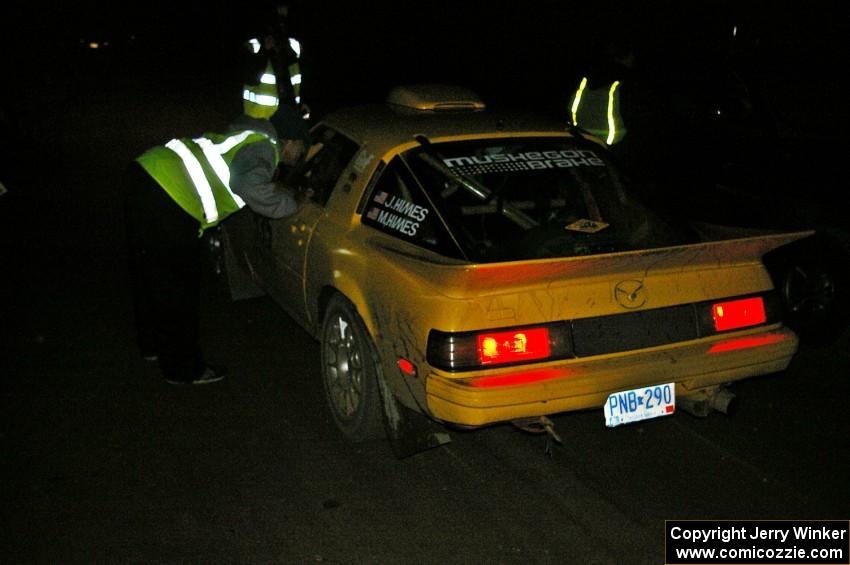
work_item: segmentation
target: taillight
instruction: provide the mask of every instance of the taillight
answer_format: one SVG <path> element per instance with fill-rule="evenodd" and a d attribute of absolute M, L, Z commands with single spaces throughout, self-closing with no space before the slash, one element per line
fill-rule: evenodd
<path fill-rule="evenodd" d="M 499 364 L 544 359 L 550 357 L 549 331 L 545 327 L 487 333 L 482 333 L 477 336 L 479 362 L 483 365 Z"/>
<path fill-rule="evenodd" d="M 712 314 L 715 330 L 719 332 L 747 327 L 765 323 L 767 319 L 763 300 L 760 296 L 716 303 L 712 304 Z"/>
<path fill-rule="evenodd" d="M 572 356 L 571 338 L 568 323 L 556 323 L 543 326 L 508 328 L 470 332 L 451 333 L 434 330 L 429 334 L 427 358 L 430 364 L 435 367 L 451 371 L 459 371 L 564 358 Z"/>

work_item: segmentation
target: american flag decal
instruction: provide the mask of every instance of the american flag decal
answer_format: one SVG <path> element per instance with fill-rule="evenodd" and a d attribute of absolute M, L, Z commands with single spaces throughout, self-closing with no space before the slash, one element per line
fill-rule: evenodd
<path fill-rule="evenodd" d="M 381 192 L 380 192 L 374 197 L 374 201 L 380 204 L 384 203 L 388 195 L 388 193 L 383 191 Z"/>

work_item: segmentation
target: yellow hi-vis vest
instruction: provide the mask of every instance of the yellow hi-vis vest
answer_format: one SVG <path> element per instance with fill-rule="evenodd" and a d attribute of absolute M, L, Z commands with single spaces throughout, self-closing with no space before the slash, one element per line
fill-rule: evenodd
<path fill-rule="evenodd" d="M 612 145 L 622 140 L 627 131 L 620 112 L 620 81 L 615 81 L 606 87 L 594 88 L 587 88 L 588 79 L 584 77 L 572 98 L 569 106 L 570 116 L 573 124 L 604 140 L 608 145 Z"/>
<path fill-rule="evenodd" d="M 244 84 L 243 89 L 243 112 L 250 117 L 267 119 L 275 113 L 280 103 L 279 97 L 280 93 L 277 82 L 277 78 L 272 61 L 268 60 L 263 73 L 259 76 L 257 84 Z M 289 79 L 293 101 L 297 106 L 301 101 L 300 95 L 302 79 L 300 68 L 301 47 L 300 42 L 293 38 L 288 38 L 289 45 L 296 57 L 295 61 L 288 66 Z M 251 39 L 248 44 L 253 53 L 257 54 L 260 50 L 260 43 L 258 39 Z"/>
<path fill-rule="evenodd" d="M 264 133 L 248 130 L 227 135 L 206 134 L 198 138 L 173 139 L 164 145 L 151 148 L 135 160 L 150 174 L 181 208 L 200 223 L 200 232 L 217 224 L 231 214 L 245 206 L 245 201 L 230 189 L 230 165 L 237 152 L 246 145 L 259 142 L 273 144 L 276 167 L 279 157 L 276 140 Z"/>
<path fill-rule="evenodd" d="M 275 113 L 279 104 L 277 81 L 276 76 L 271 61 L 268 61 L 264 70 L 258 79 L 257 84 L 246 84 L 243 88 L 243 112 L 247 115 L 256 118 L 267 119 Z"/>

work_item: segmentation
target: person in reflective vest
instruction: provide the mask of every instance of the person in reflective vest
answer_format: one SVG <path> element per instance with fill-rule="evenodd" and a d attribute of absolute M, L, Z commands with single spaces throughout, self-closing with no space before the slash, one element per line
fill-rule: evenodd
<path fill-rule="evenodd" d="M 622 140 L 626 133 L 626 128 L 621 114 L 620 93 L 621 82 L 617 79 L 609 84 L 589 85 L 587 77 L 582 77 L 581 81 L 570 101 L 569 107 L 572 124 L 581 128 L 605 141 L 608 145 L 612 145 Z"/>
<path fill-rule="evenodd" d="M 635 56 L 630 44 L 622 40 L 611 41 L 606 48 L 607 60 L 582 76 L 568 104 L 568 118 L 571 123 L 601 139 L 611 147 L 623 140 L 627 133 L 622 100 L 623 87 L 631 88 L 627 77 L 631 76 Z"/>
<path fill-rule="evenodd" d="M 247 73 L 242 93 L 243 111 L 245 115 L 257 118 L 269 118 L 275 113 L 280 102 L 278 93 L 277 76 L 274 70 L 271 60 L 268 56 L 259 38 L 253 38 L 246 42 L 245 47 L 250 53 Z"/>
<path fill-rule="evenodd" d="M 287 19 L 289 7 L 285 4 L 277 4 L 272 24 L 263 36 L 250 39 L 243 45 L 247 55 L 245 83 L 243 87 L 243 111 L 248 116 L 264 118 L 270 117 L 280 105 L 288 105 L 300 110 L 306 119 L 309 115 L 309 108 L 302 102 L 301 93 L 302 76 L 301 69 L 301 43 L 289 34 Z"/>
<path fill-rule="evenodd" d="M 293 167 L 305 152 L 308 133 L 305 121 L 292 109 L 276 113 L 269 121 L 241 116 L 226 134 L 207 133 L 195 138 L 175 139 L 146 151 L 132 163 L 128 174 L 125 210 L 137 339 L 143 358 L 157 361 L 166 381 L 172 384 L 203 384 L 223 379 L 224 370 L 206 363 L 199 347 L 199 316 L 202 260 L 205 242 L 202 234 L 245 206 L 265 216 L 279 218 L 293 214 L 300 206 L 300 195 L 277 182 L 278 164 Z"/>

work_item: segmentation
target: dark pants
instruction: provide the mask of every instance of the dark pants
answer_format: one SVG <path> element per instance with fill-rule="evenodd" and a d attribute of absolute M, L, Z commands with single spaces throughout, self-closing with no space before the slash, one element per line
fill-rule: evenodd
<path fill-rule="evenodd" d="M 144 354 L 158 354 L 160 367 L 165 377 L 178 380 L 191 380 L 200 374 L 205 366 L 199 347 L 199 312 L 202 252 L 202 239 L 198 237 L 199 223 L 179 207 L 162 187 L 136 162 L 127 170 L 125 210 L 136 329 L 138 344 Z"/>

